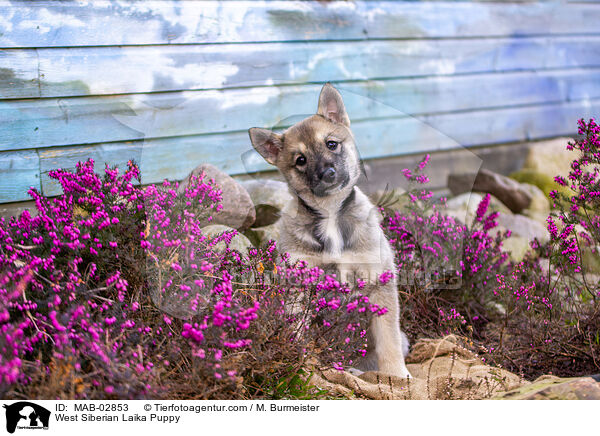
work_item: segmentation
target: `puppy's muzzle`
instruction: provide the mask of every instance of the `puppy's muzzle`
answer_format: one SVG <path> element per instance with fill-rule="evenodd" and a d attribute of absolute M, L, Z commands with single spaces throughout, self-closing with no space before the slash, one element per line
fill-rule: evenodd
<path fill-rule="evenodd" d="M 325 196 L 330 189 L 335 187 L 337 180 L 337 173 L 333 165 L 329 163 L 325 163 L 318 166 L 313 176 L 312 185 L 312 189 L 313 193 L 317 196 Z"/>
<path fill-rule="evenodd" d="M 331 184 L 335 181 L 336 173 L 335 169 L 332 167 L 328 167 L 323 173 L 321 177 L 321 180 L 325 183 Z"/>

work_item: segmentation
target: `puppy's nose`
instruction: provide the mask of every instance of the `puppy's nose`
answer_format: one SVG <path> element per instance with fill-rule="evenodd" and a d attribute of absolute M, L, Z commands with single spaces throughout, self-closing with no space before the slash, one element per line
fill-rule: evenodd
<path fill-rule="evenodd" d="M 334 181 L 336 173 L 334 168 L 332 167 L 328 167 L 324 172 L 322 176 L 322 180 L 327 183 L 331 183 Z"/>

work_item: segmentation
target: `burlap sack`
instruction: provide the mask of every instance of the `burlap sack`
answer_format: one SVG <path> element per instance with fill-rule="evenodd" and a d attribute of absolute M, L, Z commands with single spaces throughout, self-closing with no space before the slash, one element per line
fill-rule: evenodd
<path fill-rule="evenodd" d="M 366 372 L 357 377 L 349 373 L 331 369 L 312 375 L 311 384 L 336 393 L 372 399 L 482 399 L 489 398 L 499 392 L 507 391 L 529 383 L 518 376 L 506 370 L 489 366 L 471 352 L 458 345 L 455 336 L 449 336 L 442 339 L 422 339 L 415 344 L 406 360 L 413 379 L 403 379 L 376 372 Z"/>

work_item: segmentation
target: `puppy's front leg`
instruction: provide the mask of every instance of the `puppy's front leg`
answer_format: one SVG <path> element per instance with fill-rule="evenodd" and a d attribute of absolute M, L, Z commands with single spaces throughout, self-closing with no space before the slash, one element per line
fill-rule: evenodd
<path fill-rule="evenodd" d="M 388 308 L 388 312 L 381 316 L 377 316 L 372 319 L 370 326 L 370 337 L 374 341 L 373 350 L 379 371 L 402 378 L 412 377 L 411 376 L 405 364 L 403 348 L 404 339 L 399 326 L 399 309 L 395 281 L 393 281 L 383 286 L 377 286 L 369 296 L 370 302 Z"/>

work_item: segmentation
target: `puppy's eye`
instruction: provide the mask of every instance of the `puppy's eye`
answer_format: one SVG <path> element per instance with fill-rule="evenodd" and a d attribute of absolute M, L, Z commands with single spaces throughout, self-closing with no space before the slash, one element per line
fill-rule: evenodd
<path fill-rule="evenodd" d="M 337 148 L 338 144 L 338 142 L 331 140 L 330 140 L 326 142 L 326 144 L 327 148 L 331 150 L 335 150 Z"/>
<path fill-rule="evenodd" d="M 306 157 L 302 154 L 298 156 L 296 160 L 296 165 L 298 166 L 302 166 L 306 164 Z"/>

